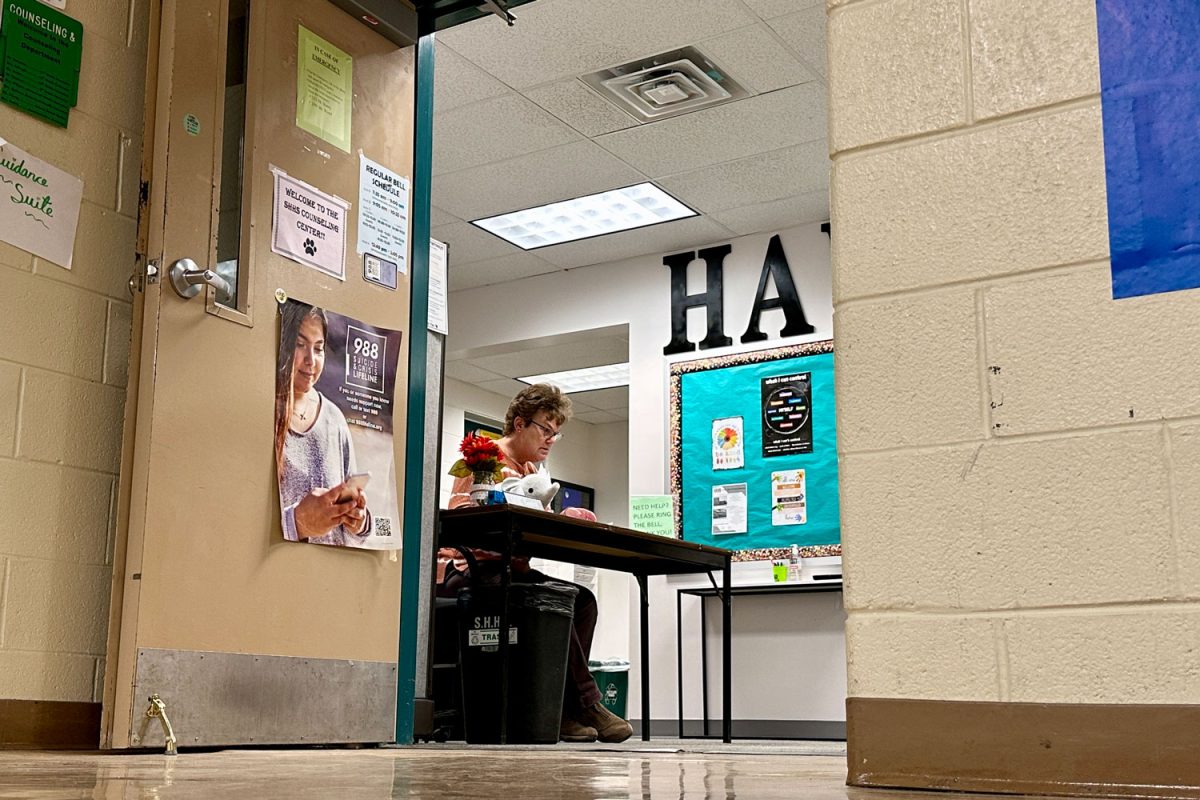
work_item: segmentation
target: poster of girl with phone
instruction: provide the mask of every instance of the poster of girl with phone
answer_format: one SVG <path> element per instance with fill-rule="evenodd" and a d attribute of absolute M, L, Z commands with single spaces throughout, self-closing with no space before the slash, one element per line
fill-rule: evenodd
<path fill-rule="evenodd" d="M 280 305 L 280 334 L 276 379 L 274 444 L 284 538 L 290 541 L 369 549 L 400 549 L 401 543 L 393 445 L 394 390 L 402 332 L 371 325 L 315 306 L 290 299 Z"/>

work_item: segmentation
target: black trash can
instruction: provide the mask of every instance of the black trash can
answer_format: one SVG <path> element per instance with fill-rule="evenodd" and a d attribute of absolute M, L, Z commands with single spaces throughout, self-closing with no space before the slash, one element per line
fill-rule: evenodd
<path fill-rule="evenodd" d="M 564 584 L 514 584 L 510 587 L 508 621 L 510 632 L 507 743 L 557 743 L 559 736 L 566 664 L 577 587 Z M 498 631 L 502 592 L 499 586 L 471 586 L 458 594 L 460 637 L 459 659 L 462 688 L 464 735 L 468 744 L 500 743 L 500 714 L 501 674 Z"/>

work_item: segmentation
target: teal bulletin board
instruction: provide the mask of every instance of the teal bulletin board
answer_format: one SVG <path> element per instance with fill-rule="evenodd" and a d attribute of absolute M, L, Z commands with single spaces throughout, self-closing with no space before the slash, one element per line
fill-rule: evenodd
<path fill-rule="evenodd" d="M 825 341 L 672 364 L 670 371 L 671 484 L 676 503 L 676 535 L 684 540 L 731 549 L 737 561 L 784 558 L 795 543 L 804 557 L 841 555 L 832 341 Z"/>

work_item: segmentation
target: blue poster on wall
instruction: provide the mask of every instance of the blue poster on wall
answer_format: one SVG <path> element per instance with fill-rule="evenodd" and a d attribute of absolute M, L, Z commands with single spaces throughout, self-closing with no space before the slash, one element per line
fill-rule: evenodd
<path fill-rule="evenodd" d="M 1194 0 L 1097 0 L 1097 9 L 1113 296 L 1123 298 L 1200 287 L 1200 90 L 1200 3 Z"/>
<path fill-rule="evenodd" d="M 805 556 L 840 555 L 840 516 L 838 497 L 832 342 L 827 341 L 674 364 L 671 368 L 672 489 L 676 498 L 679 534 L 684 540 L 736 550 L 738 560 L 779 558 L 795 543 Z"/>

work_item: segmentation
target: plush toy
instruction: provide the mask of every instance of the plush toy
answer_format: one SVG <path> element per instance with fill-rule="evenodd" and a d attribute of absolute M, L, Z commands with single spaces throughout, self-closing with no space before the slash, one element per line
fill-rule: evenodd
<path fill-rule="evenodd" d="M 550 502 L 557 493 L 561 486 L 556 482 L 551 482 L 549 475 L 544 472 L 536 472 L 520 478 L 509 477 L 500 482 L 499 488 L 507 494 L 514 494 L 536 500 L 543 507 L 548 507 Z"/>

